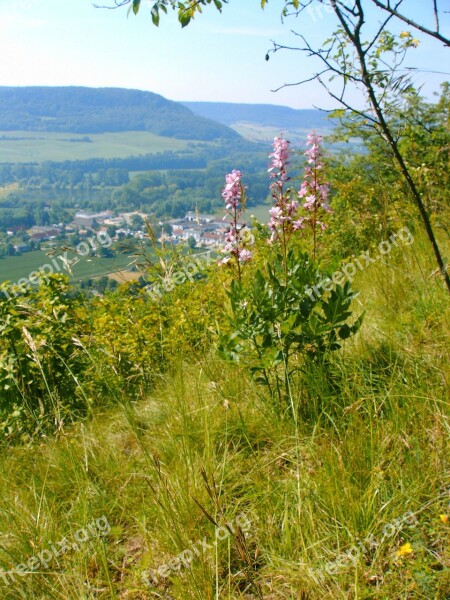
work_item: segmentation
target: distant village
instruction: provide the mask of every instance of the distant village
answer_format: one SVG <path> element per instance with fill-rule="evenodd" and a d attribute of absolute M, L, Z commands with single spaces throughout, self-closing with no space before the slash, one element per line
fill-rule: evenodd
<path fill-rule="evenodd" d="M 15 253 L 22 253 L 36 249 L 42 242 L 49 242 L 77 234 L 79 236 L 87 235 L 93 230 L 106 232 L 114 240 L 133 237 L 139 239 L 150 238 L 146 225 L 148 215 L 138 211 L 115 215 L 109 210 L 95 213 L 80 210 L 75 215 L 71 223 L 64 225 L 62 223 L 49 226 L 33 226 L 26 231 L 26 235 L 21 234 L 21 240 L 14 239 L 18 232 L 14 231 L 7 231 L 8 235 L 14 240 L 13 246 Z M 227 231 L 227 224 L 214 215 L 201 214 L 197 211 L 190 211 L 182 218 L 160 221 L 156 230 L 157 240 L 162 243 L 170 243 L 177 244 L 183 242 L 188 243 L 193 247 L 223 247 L 225 235 Z"/>

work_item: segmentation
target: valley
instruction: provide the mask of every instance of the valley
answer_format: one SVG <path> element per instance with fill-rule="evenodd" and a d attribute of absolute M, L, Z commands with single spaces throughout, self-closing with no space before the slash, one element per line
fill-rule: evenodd
<path fill-rule="evenodd" d="M 141 211 L 152 225 L 182 217 L 190 211 L 197 210 L 204 213 L 217 213 L 221 204 L 221 190 L 224 172 L 237 168 L 243 170 L 250 192 L 248 206 L 267 217 L 266 154 L 267 141 L 279 134 L 278 127 L 283 123 L 290 130 L 293 146 L 301 147 L 312 123 L 325 132 L 331 131 L 330 125 L 319 111 L 296 111 L 285 107 L 193 103 L 185 106 L 165 99 L 155 94 L 130 90 L 77 88 L 0 88 L 0 281 L 15 280 L 24 277 L 45 262 L 48 249 L 37 239 L 33 241 L 32 228 L 58 226 L 60 235 L 53 246 L 71 244 L 70 226 L 77 211 L 112 210 L 116 216 L 125 211 Z M 132 259 L 126 253 L 115 258 L 91 256 L 80 261 L 71 278 L 80 281 L 122 269 Z M 76 241 L 92 232 L 91 225 L 79 237 L 78 226 Z M 28 248 L 18 252 L 14 248 Z"/>

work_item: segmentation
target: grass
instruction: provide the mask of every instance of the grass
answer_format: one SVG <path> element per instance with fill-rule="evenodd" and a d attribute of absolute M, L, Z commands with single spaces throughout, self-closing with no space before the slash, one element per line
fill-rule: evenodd
<path fill-rule="evenodd" d="M 93 158 L 123 158 L 134 155 L 149 154 L 172 150 L 176 151 L 183 150 L 188 146 L 189 141 L 155 135 L 149 132 L 135 131 L 84 135 L 64 132 L 0 131 L 0 162 L 9 162 L 13 163 L 75 160 L 85 160 Z M 86 138 L 92 141 L 72 141 L 75 140 L 82 140 Z"/>
<path fill-rule="evenodd" d="M 108 407 L 95 410 L 92 418 L 32 447 L 10 448 L 1 454 L 0 491 L 1 568 L 6 572 L 67 538 L 71 550 L 28 573 L 0 576 L 3 599 L 197 599 L 333 600 L 342 599 L 447 600 L 450 596 L 450 523 L 444 518 L 450 514 L 450 421 L 447 380 L 450 364 L 448 353 L 449 309 L 446 291 L 432 274 L 434 267 L 425 257 L 426 247 L 417 236 L 414 244 L 361 271 L 354 286 L 362 290 L 358 302 L 368 313 L 362 330 L 326 368 L 307 371 L 295 393 L 300 418 L 296 421 L 275 416 L 258 388 L 243 370 L 220 360 L 210 348 L 192 362 L 179 361 L 140 402 L 130 404 L 120 390 L 112 390 Z M 108 534 L 78 543 L 76 533 L 104 515 L 111 528 Z M 249 525 L 243 543 L 237 528 L 220 542 L 215 524 L 234 523 L 243 513 Z M 195 546 L 188 569 L 173 559 Z"/>
<path fill-rule="evenodd" d="M 57 272 L 69 275 L 69 272 L 63 267 L 63 263 L 52 255 L 47 255 L 43 250 L 39 250 L 25 253 L 19 256 L 6 257 L 0 260 L 0 282 L 9 281 L 15 283 L 22 278 L 28 278 L 31 273 L 38 270 L 44 265 L 50 264 L 55 272 Z M 74 281 L 105 275 L 120 270 L 125 269 L 135 258 L 127 255 L 118 254 L 113 258 L 102 258 L 79 256 L 80 260 L 73 266 L 71 279 Z M 49 272 L 48 267 L 45 271 Z"/>

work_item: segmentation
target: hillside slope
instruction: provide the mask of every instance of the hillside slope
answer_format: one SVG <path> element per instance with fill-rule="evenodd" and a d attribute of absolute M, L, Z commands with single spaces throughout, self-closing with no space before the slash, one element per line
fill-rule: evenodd
<path fill-rule="evenodd" d="M 238 134 L 222 124 L 217 123 L 195 114 L 187 107 L 150 92 L 115 88 L 55 87 L 0 87 L 0 131 L 36 131 L 90 133 L 99 133 L 129 131 L 147 131 L 161 136 L 195 140 L 238 139 Z"/>
<path fill-rule="evenodd" d="M 238 122 L 248 122 L 266 126 L 301 128 L 314 129 L 326 127 L 330 127 L 330 123 L 327 119 L 325 113 L 315 109 L 294 109 L 284 106 L 265 104 L 249 104 L 209 102 L 183 102 L 184 106 L 190 109 L 195 114 L 218 122 L 229 126 Z"/>

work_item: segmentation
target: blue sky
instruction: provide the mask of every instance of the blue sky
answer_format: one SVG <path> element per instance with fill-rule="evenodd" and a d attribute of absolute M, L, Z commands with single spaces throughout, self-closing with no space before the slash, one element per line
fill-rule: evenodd
<path fill-rule="evenodd" d="M 174 13 L 162 18 L 160 27 L 156 28 L 151 24 L 148 4 L 136 18 L 125 10 L 101 10 L 93 7 L 91 0 L 0 0 L 0 85 L 81 85 L 97 87 L 122 87 L 149 90 L 174 100 L 194 100 L 280 104 L 297 108 L 332 107 L 321 87 L 314 83 L 299 87 L 289 87 L 274 93 L 270 91 L 285 83 L 298 81 L 311 75 L 317 67 L 312 60 L 298 52 L 280 52 L 265 61 L 265 54 L 272 45 L 271 40 L 292 45 L 298 42 L 289 30 L 303 31 L 312 44 L 319 44 L 333 31 L 333 17 L 325 12 L 304 14 L 301 19 L 289 19 L 282 23 L 279 16 L 282 0 L 271 0 L 264 12 L 260 8 L 260 0 L 232 0 L 221 15 L 211 6 L 188 27 L 182 30 Z M 437 43 L 417 35 L 422 43 L 418 50 L 412 51 L 406 65 L 434 71 L 450 71 L 450 51 Z M 430 97 L 441 81 L 450 80 L 450 75 L 426 74 L 417 75 L 417 81 L 424 84 L 424 93 Z M 420 14 L 428 0 L 404 0 L 414 15 Z M 446 32 L 450 34 L 450 15 L 446 15 Z M 377 14 L 370 14 L 371 21 L 376 24 Z M 110 0 L 96 0 L 107 5 Z"/>

